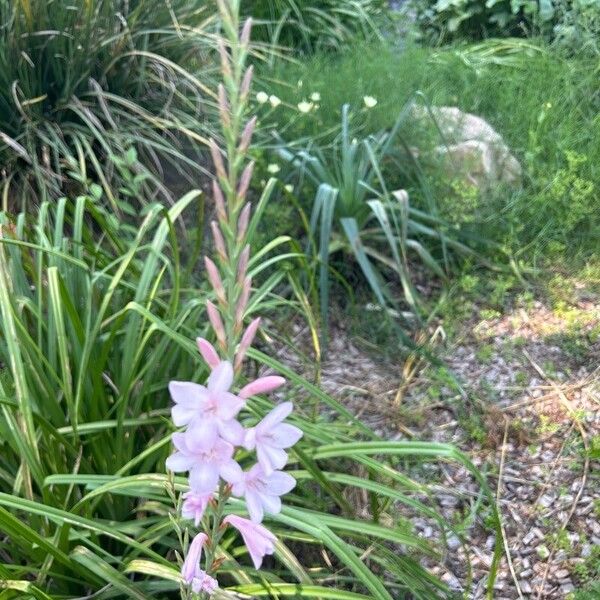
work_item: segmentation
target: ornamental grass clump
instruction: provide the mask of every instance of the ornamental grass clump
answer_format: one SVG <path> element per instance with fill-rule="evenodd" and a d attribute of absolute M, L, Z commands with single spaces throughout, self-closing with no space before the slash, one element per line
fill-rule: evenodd
<path fill-rule="evenodd" d="M 254 166 L 247 156 L 256 121 L 245 116 L 252 77 L 252 67 L 245 67 L 250 42 L 251 20 L 245 22 L 239 35 L 239 1 L 217 0 L 226 38 L 219 42 L 223 83 L 218 88 L 219 110 L 225 148 L 221 148 L 211 139 L 210 147 L 216 174 L 213 187 L 217 218 L 211 224 L 217 260 L 205 257 L 205 268 L 217 302 L 206 302 L 207 314 L 216 338 L 216 347 L 203 337 L 197 340 L 199 351 L 211 371 L 206 386 L 191 382 L 171 381 L 169 390 L 174 403 L 172 410 L 173 424 L 182 429 L 171 436 L 176 451 L 167 458 L 166 467 L 176 473 L 188 473 L 189 490 L 182 495 L 181 516 L 201 529 L 189 544 L 181 572 L 184 597 L 191 593 L 209 595 L 219 587 L 216 576 L 223 559 L 217 555 L 218 545 L 228 525 L 237 529 L 243 539 L 256 570 L 261 567 L 264 556 L 274 553 L 275 536 L 261 524 L 266 513 L 277 514 L 281 511 L 281 496 L 295 488 L 295 479 L 283 471 L 288 459 L 287 451 L 302 437 L 302 430 L 283 421 L 293 410 L 292 402 L 284 402 L 272 410 L 254 427 L 245 429 L 239 419 L 250 397 L 275 390 L 286 382 L 281 376 L 265 376 L 243 386 L 238 383 L 244 357 L 251 346 L 260 324 L 260 318 L 255 318 L 244 331 L 244 319 L 253 287 L 248 271 L 250 249 L 248 235 L 251 207 L 246 198 Z M 235 458 L 239 448 L 256 457 L 256 463 L 245 472 Z M 242 498 L 250 519 L 231 513 L 230 497 Z"/>

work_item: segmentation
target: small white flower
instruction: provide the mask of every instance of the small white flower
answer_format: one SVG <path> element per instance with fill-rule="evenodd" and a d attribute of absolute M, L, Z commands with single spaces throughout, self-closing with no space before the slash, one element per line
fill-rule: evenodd
<path fill-rule="evenodd" d="M 264 104 L 268 102 L 269 98 L 268 94 L 263 91 L 256 93 L 256 99 L 259 104 Z"/>
<path fill-rule="evenodd" d="M 303 82 L 302 80 L 298 80 L 297 85 L 298 88 L 302 88 L 303 86 Z"/>
<path fill-rule="evenodd" d="M 288 184 L 284 186 L 285 191 L 286 191 L 291 194 L 294 192 L 294 186 L 290 184 Z"/>
<path fill-rule="evenodd" d="M 376 106 L 378 102 L 377 99 L 371 96 L 365 96 L 363 99 L 366 108 L 372 108 Z"/>
<path fill-rule="evenodd" d="M 310 97 L 311 101 L 315 102 L 319 102 L 321 100 L 321 96 L 319 92 L 313 92 Z"/>
<path fill-rule="evenodd" d="M 269 97 L 269 101 L 271 105 L 273 108 L 277 108 L 282 102 L 281 99 L 274 95 L 272 95 Z"/>
<path fill-rule="evenodd" d="M 314 108 L 314 104 L 312 102 L 302 101 L 296 106 L 298 106 L 298 110 L 302 113 L 308 113 Z"/>
<path fill-rule="evenodd" d="M 279 165 L 274 163 L 268 165 L 267 170 L 270 174 L 276 174 L 281 170 Z"/>

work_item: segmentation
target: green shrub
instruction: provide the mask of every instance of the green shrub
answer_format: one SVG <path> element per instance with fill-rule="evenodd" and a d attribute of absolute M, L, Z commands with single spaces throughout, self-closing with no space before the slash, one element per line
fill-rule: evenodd
<path fill-rule="evenodd" d="M 168 196 L 160 174 L 163 169 L 181 173 L 197 170 L 196 163 L 187 156 L 202 138 L 200 122 L 206 118 L 205 88 L 200 80 L 184 69 L 191 68 L 199 75 L 209 47 L 203 32 L 210 29 L 213 18 L 201 0 L 140 0 L 120 3 L 114 0 L 88 0 L 78 9 L 66 2 L 0 0 L 0 181 L 4 198 L 14 203 L 55 199 L 66 193 L 89 193 L 91 184 L 100 184 L 108 201 L 114 202 L 113 190 L 122 186 L 123 178 L 117 160 L 133 148 L 137 158 L 129 167 L 146 196 Z"/>
<path fill-rule="evenodd" d="M 461 37 L 477 39 L 500 35 L 504 36 L 525 35 L 533 29 L 535 23 L 543 22 L 552 18 L 554 11 L 551 0 L 489 0 L 484 2 L 477 0 L 416 0 L 414 4 L 417 12 L 417 20 L 420 26 L 428 36 L 439 41 Z"/>
<path fill-rule="evenodd" d="M 501 37 L 542 35 L 548 41 L 553 41 L 556 47 L 573 54 L 585 54 L 597 56 L 600 51 L 598 43 L 600 28 L 600 6 L 596 0 L 489 0 L 485 2 L 477 0 L 414 0 L 413 5 L 416 11 L 417 23 L 427 39 L 437 43 L 460 39 L 477 40 L 492 37 Z"/>
<path fill-rule="evenodd" d="M 600 4 L 595 0 L 558 0 L 556 10 L 556 20 L 553 30 L 553 39 L 555 47 L 572 55 L 583 55 L 596 56 L 600 55 Z"/>
<path fill-rule="evenodd" d="M 254 31 L 258 37 L 271 43 L 282 45 L 297 51 L 310 52 L 321 49 L 338 49 L 361 38 L 381 37 L 380 28 L 387 15 L 388 0 L 242 0 L 242 10 L 258 21 Z"/>

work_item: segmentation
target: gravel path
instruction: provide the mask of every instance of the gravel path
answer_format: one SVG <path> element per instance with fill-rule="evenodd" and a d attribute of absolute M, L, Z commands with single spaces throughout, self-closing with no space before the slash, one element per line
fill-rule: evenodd
<path fill-rule="evenodd" d="M 475 464 L 486 471 L 490 485 L 498 495 L 506 544 L 494 592 L 495 600 L 567 598 L 578 587 L 590 581 L 591 556 L 600 561 L 600 475 L 592 446 L 600 441 L 600 302 L 587 298 L 560 312 L 537 302 L 485 320 L 477 313 L 454 341 L 443 340 L 442 329 L 429 332 L 440 341 L 439 350 L 449 370 L 405 360 L 400 364 L 382 364 L 355 346 L 340 327 L 333 333 L 329 357 L 322 365 L 321 386 L 340 399 L 385 439 L 415 439 L 453 443 L 469 454 Z M 464 468 L 444 463 L 427 475 L 438 480 L 437 507 L 450 522 L 461 524 L 459 536 L 450 535 L 445 561 L 432 567 L 452 588 L 463 591 L 471 565 L 473 581 L 468 598 L 483 598 L 496 538 L 476 519 L 468 518 L 479 488 Z M 440 536 L 435 523 L 404 512 L 421 536 L 432 539 Z M 284 349 L 279 356 L 301 371 L 306 364 Z M 296 330 L 300 342 L 307 332 Z M 423 469 L 412 475 L 423 478 Z M 449 372 L 460 382 L 456 385 Z"/>

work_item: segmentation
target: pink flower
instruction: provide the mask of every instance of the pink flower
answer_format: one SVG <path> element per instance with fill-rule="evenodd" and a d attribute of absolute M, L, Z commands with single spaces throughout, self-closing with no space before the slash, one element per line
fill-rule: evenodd
<path fill-rule="evenodd" d="M 265 416 L 257 426 L 246 431 L 244 443 L 245 448 L 249 450 L 256 449 L 258 461 L 264 473 L 269 476 L 274 471 L 284 467 L 288 458 L 287 454 L 283 449 L 292 447 L 303 435 L 302 431 L 297 427 L 281 422 L 293 411 L 293 404 L 288 401 L 278 406 Z"/>
<path fill-rule="evenodd" d="M 193 520 L 196 527 L 198 526 L 210 501 L 213 498 L 212 493 L 198 493 L 194 491 L 188 491 L 183 495 L 184 501 L 182 507 L 182 514 L 183 518 Z"/>
<path fill-rule="evenodd" d="M 187 585 L 191 585 L 194 592 L 199 593 L 203 591 L 211 593 L 215 591 L 218 587 L 218 582 L 200 568 L 200 562 L 202 555 L 202 550 L 208 539 L 207 535 L 203 533 L 199 533 L 194 538 L 190 546 L 181 571 L 181 575 L 183 580 Z"/>
<path fill-rule="evenodd" d="M 268 530 L 263 526 L 238 516 L 234 515 L 230 515 L 225 518 L 223 522 L 236 528 L 240 533 L 249 552 L 256 569 L 261 567 L 264 556 L 273 554 L 276 537 Z"/>
<path fill-rule="evenodd" d="M 172 409 L 172 417 L 176 426 L 190 425 L 188 432 L 195 445 L 209 449 L 213 447 L 219 435 L 226 440 L 239 446 L 243 433 L 243 427 L 234 419 L 244 405 L 244 400 L 229 392 L 233 379 L 233 369 L 230 362 L 222 361 L 214 368 L 208 379 L 207 387 L 190 382 L 170 382 L 169 389 L 175 405 Z"/>
<path fill-rule="evenodd" d="M 263 521 L 264 513 L 277 514 L 281 511 L 281 501 L 280 496 L 285 494 L 292 490 L 296 484 L 295 479 L 287 473 L 279 471 L 267 475 L 259 464 L 255 464 L 248 472 L 243 472 L 237 463 L 233 464 L 228 463 L 221 471 L 221 476 L 232 485 L 232 495 L 239 497 L 244 497 L 251 520 L 256 523 Z"/>
<path fill-rule="evenodd" d="M 196 445 L 194 440 L 189 437 L 189 430 L 185 433 L 175 433 L 172 437 L 176 452 L 169 456 L 166 462 L 167 468 L 174 472 L 190 472 L 189 481 L 191 490 L 199 494 L 208 494 L 214 491 L 221 473 L 229 473 L 239 467 L 232 458 L 234 450 L 233 446 L 224 440 L 217 439 L 213 447 L 206 450 L 204 444 Z"/>
<path fill-rule="evenodd" d="M 203 570 L 199 569 L 198 576 L 194 578 L 191 585 L 192 589 L 196 594 L 200 594 L 202 592 L 206 592 L 209 594 L 213 593 L 219 588 L 217 580 L 210 576 Z"/>

